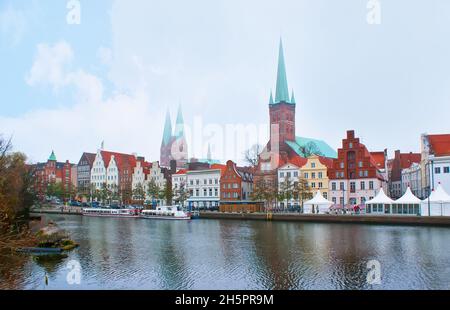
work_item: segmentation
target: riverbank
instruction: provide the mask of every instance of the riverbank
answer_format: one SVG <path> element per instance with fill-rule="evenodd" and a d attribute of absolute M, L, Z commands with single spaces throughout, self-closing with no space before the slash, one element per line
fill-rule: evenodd
<path fill-rule="evenodd" d="M 32 214 L 58 214 L 71 215 L 69 214 L 76 215 L 82 215 L 82 209 L 62 208 L 63 209 L 60 208 L 56 209 L 33 209 L 29 212 Z"/>
<path fill-rule="evenodd" d="M 384 225 L 397 225 L 420 226 L 435 226 L 450 227 L 450 217 L 433 217 L 411 216 L 400 216 L 368 215 L 330 215 L 308 214 L 288 214 L 276 213 L 272 214 L 260 213 L 230 213 L 208 212 L 200 212 L 200 218 L 205 219 L 219 219 L 240 220 L 289 221 L 300 222 L 323 223 L 338 223 L 361 224 Z"/>

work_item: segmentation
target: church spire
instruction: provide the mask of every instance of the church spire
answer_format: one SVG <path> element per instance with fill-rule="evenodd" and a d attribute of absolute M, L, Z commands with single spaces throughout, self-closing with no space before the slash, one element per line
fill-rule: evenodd
<path fill-rule="evenodd" d="M 52 149 L 52 152 L 48 160 L 51 161 L 57 161 L 54 151 Z"/>
<path fill-rule="evenodd" d="M 208 145 L 207 160 L 210 161 L 212 160 L 211 147 L 211 146 L 209 143 Z"/>
<path fill-rule="evenodd" d="M 269 105 L 273 105 L 274 103 L 272 91 L 270 93 Z"/>
<path fill-rule="evenodd" d="M 290 103 L 292 104 L 296 104 L 294 93 L 293 89 L 292 92 L 291 99 Z"/>
<path fill-rule="evenodd" d="M 279 54 L 278 64 L 277 81 L 276 89 L 275 102 L 277 103 L 284 102 L 289 103 L 289 94 L 287 80 L 285 64 L 283 48 L 283 46 L 281 38 L 280 37 Z"/>
<path fill-rule="evenodd" d="M 174 132 L 175 138 L 179 138 L 184 136 L 184 121 L 181 108 L 181 105 L 179 105 L 178 110 L 176 123 L 175 128 L 175 134 Z"/>
<path fill-rule="evenodd" d="M 166 146 L 167 145 L 170 143 L 172 136 L 172 127 L 170 115 L 169 110 L 167 110 L 165 123 L 163 136 L 162 145 Z"/>

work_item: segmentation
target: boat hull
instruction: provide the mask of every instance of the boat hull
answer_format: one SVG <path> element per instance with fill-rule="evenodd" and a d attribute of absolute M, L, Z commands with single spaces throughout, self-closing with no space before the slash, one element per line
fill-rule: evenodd
<path fill-rule="evenodd" d="M 168 220 L 191 220 L 191 218 L 187 216 L 186 217 L 182 217 L 158 216 L 150 216 L 146 215 L 146 216 L 143 215 L 139 216 L 143 219 L 151 219 Z"/>
<path fill-rule="evenodd" d="M 83 216 L 90 217 L 101 217 L 118 218 L 139 218 L 139 215 L 121 215 L 103 214 L 83 214 Z"/>

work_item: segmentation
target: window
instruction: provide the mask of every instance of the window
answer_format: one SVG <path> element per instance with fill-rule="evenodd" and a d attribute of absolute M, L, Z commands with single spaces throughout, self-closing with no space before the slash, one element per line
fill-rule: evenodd
<path fill-rule="evenodd" d="M 349 148 L 352 149 L 353 147 L 353 143 L 350 142 L 349 144 Z"/>
<path fill-rule="evenodd" d="M 326 196 L 328 196 L 326 191 L 325 193 L 324 191 L 323 196 L 326 200 L 327 199 L 329 198 Z"/>
<path fill-rule="evenodd" d="M 293 173 L 294 177 L 298 177 L 298 172 L 296 171 Z"/>
<path fill-rule="evenodd" d="M 336 183 L 334 182 L 332 182 L 331 186 L 332 184 L 332 190 L 335 191 L 336 191 Z"/>
<path fill-rule="evenodd" d="M 355 182 L 350 182 L 350 189 L 351 193 L 355 193 L 356 189 L 356 185 Z"/>
<path fill-rule="evenodd" d="M 316 163 L 311 163 L 311 168 L 315 168 L 316 167 Z"/>
<path fill-rule="evenodd" d="M 311 173 L 311 178 L 314 179 L 316 178 L 316 173 L 314 172 Z"/>
<path fill-rule="evenodd" d="M 323 178 L 323 173 L 321 172 L 318 173 L 318 178 L 321 179 Z"/>
<path fill-rule="evenodd" d="M 344 162 L 341 162 L 340 164 L 340 168 L 343 169 L 344 169 Z"/>
<path fill-rule="evenodd" d="M 358 165 L 361 169 L 363 167 L 363 163 L 361 160 L 358 164 Z"/>
<path fill-rule="evenodd" d="M 319 189 L 323 188 L 323 184 L 324 183 L 320 182 L 318 184 Z"/>
<path fill-rule="evenodd" d="M 340 185 L 340 190 L 344 190 L 344 182 L 341 182 Z"/>
<path fill-rule="evenodd" d="M 308 173 L 304 173 L 304 178 L 307 179 L 308 179 L 309 175 Z"/>
<path fill-rule="evenodd" d="M 287 178 L 290 178 L 291 176 L 291 172 L 287 172 Z"/>
<path fill-rule="evenodd" d="M 334 198 L 333 196 L 332 200 L 333 204 L 336 204 L 337 201 L 335 196 Z M 326 194 L 325 192 L 324 194 Z"/>
<path fill-rule="evenodd" d="M 284 172 L 280 172 L 280 177 L 283 178 L 284 176 Z"/>
<path fill-rule="evenodd" d="M 435 167 L 435 172 L 436 174 L 440 174 L 441 172 L 441 168 L 439 167 Z"/>
<path fill-rule="evenodd" d="M 312 188 L 315 188 L 316 187 L 316 183 L 314 182 L 312 182 L 311 185 Z"/>
<path fill-rule="evenodd" d="M 365 190 L 365 183 L 363 180 L 361 183 L 360 181 L 360 186 L 361 190 Z"/>
<path fill-rule="evenodd" d="M 444 173 L 448 174 L 449 172 L 450 174 L 450 167 L 444 167 L 443 171 L 444 169 Z"/>
<path fill-rule="evenodd" d="M 374 189 L 374 183 L 375 182 L 371 181 L 369 183 L 369 189 L 372 190 Z"/>

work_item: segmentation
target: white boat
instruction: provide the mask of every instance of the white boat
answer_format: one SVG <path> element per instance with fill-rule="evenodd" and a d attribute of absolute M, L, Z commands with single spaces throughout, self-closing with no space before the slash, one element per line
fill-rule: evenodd
<path fill-rule="evenodd" d="M 98 217 L 113 217 L 132 218 L 138 218 L 139 216 L 139 211 L 135 209 L 113 209 L 93 208 L 87 208 L 83 209 L 83 216 Z"/>
<path fill-rule="evenodd" d="M 185 212 L 176 206 L 160 206 L 153 210 L 143 210 L 141 213 L 141 218 L 148 219 L 155 219 L 176 220 L 188 220 L 192 219 L 190 213 Z"/>

